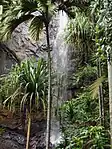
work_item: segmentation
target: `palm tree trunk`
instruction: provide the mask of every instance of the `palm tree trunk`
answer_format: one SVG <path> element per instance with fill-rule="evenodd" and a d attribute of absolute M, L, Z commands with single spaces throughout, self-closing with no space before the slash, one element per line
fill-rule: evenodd
<path fill-rule="evenodd" d="M 112 149 L 112 52 L 110 51 L 111 49 L 108 51 L 107 52 L 107 56 L 108 62 L 107 60 L 108 68 L 108 78 L 109 92 L 109 104 L 110 118 L 110 137 L 111 145 L 111 149 Z"/>
<path fill-rule="evenodd" d="M 48 84 L 48 101 L 47 116 L 47 125 L 46 140 L 46 149 L 49 149 L 50 147 L 50 137 L 51 123 L 51 101 L 52 103 L 51 94 L 51 55 L 50 48 L 49 33 L 49 26 L 47 23 L 46 28 L 46 37 L 47 41 L 48 55 L 48 69 L 49 73 Z"/>
<path fill-rule="evenodd" d="M 102 82 L 99 87 L 99 93 L 98 91 L 99 95 L 99 111 L 100 121 L 100 125 L 104 126 L 104 102 L 103 91 Z M 100 58 L 98 58 L 97 63 L 98 75 L 98 77 L 99 79 L 102 75 L 101 66 Z"/>
<path fill-rule="evenodd" d="M 28 112 L 28 116 L 27 114 L 28 118 L 28 122 L 27 131 L 27 136 L 26 149 L 29 149 L 29 145 L 30 137 L 31 123 L 31 112 Z"/>
<path fill-rule="evenodd" d="M 0 55 L 0 75 L 3 75 L 5 71 L 5 65 L 6 57 L 6 53 L 5 52 L 1 50 Z"/>

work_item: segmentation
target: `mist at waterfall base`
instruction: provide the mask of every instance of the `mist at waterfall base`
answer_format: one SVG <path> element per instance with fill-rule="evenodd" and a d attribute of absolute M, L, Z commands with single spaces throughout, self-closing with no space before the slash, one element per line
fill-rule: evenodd
<path fill-rule="evenodd" d="M 60 122 L 55 115 L 55 113 L 56 107 L 58 111 L 58 108 L 63 102 L 67 100 L 67 83 L 68 65 L 68 47 L 65 43 L 64 38 L 64 30 L 66 26 L 68 21 L 68 17 L 67 16 L 64 12 L 60 12 L 59 15 L 59 20 L 58 24 L 59 24 L 57 35 L 55 41 L 54 39 L 53 54 L 53 58 L 52 56 L 53 62 L 53 66 L 55 74 L 55 86 L 53 90 L 53 94 L 52 109 L 55 111 L 52 111 L 51 133 L 51 137 L 50 139 L 52 144 L 55 146 L 63 140 L 63 138 L 60 129 Z"/>

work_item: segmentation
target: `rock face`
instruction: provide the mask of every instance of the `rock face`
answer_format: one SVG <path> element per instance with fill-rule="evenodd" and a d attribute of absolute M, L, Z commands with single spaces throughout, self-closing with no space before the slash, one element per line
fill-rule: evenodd
<path fill-rule="evenodd" d="M 19 145 L 15 142 L 11 140 L 2 138 L 0 138 L 0 148 L 3 149 L 22 149 L 22 145 L 20 148 L 20 145 Z"/>
<path fill-rule="evenodd" d="M 9 127 L 5 128 L 5 132 L 1 134 L 3 135 L 0 136 L 0 149 L 25 149 L 26 139 L 25 135 L 24 135 L 21 130 L 19 133 L 18 128 L 14 129 L 10 129 L 10 127 L 8 128 Z M 30 144 L 30 149 L 44 149 L 45 147 L 45 138 L 46 122 L 44 121 L 40 121 L 42 122 L 37 122 L 32 124 L 33 131 L 31 131 Z"/>
<path fill-rule="evenodd" d="M 15 60 L 10 52 L 6 51 L 5 50 L 1 48 L 1 45 L 0 47 L 0 75 L 8 73 L 8 72 L 12 66 L 13 65 L 16 63 L 16 60 Z"/>
<path fill-rule="evenodd" d="M 17 30 L 16 28 L 14 32 L 13 32 L 11 40 L 10 39 L 7 43 L 7 46 L 14 51 L 15 51 L 19 58 L 22 60 L 25 58 L 26 58 L 35 54 L 37 57 L 38 55 L 38 50 L 39 52 L 38 48 L 39 48 L 37 43 L 35 41 L 31 40 L 28 34 L 28 28 L 27 24 L 23 23 L 17 27 Z"/>
<path fill-rule="evenodd" d="M 7 43 L 7 46 L 11 49 L 16 52 L 17 56 L 22 60 L 28 57 L 34 56 L 38 58 L 39 57 L 46 57 L 47 53 L 46 50 L 46 39 L 45 30 L 44 33 L 40 35 L 40 39 L 39 41 L 35 41 L 32 39 L 31 39 L 29 34 L 28 27 L 27 23 L 23 23 L 19 25 L 15 30 L 12 35 L 11 41 L 10 39 Z M 50 30 L 50 40 L 51 46 L 52 46 L 54 39 L 56 35 L 57 26 L 56 19 L 51 22 L 49 32 Z"/>
<path fill-rule="evenodd" d="M 23 128 L 21 124 L 19 116 L 12 116 L 10 112 L 9 114 L 8 111 L 1 110 L 0 113 L 0 149 L 25 149 L 26 142 L 26 138 L 27 126 L 24 131 Z M 45 148 L 45 144 L 46 128 L 46 121 L 44 117 L 42 119 L 42 114 L 40 119 L 40 117 L 39 117 L 34 121 L 32 123 L 31 127 L 30 144 L 30 149 L 43 149 Z"/>
<path fill-rule="evenodd" d="M 31 39 L 28 31 L 28 27 L 27 23 L 22 23 L 16 28 L 12 35 L 11 39 L 6 43 L 5 42 L 5 46 L 15 53 L 17 56 L 19 60 L 23 60 L 29 57 L 33 56 L 37 58 L 42 57 L 47 58 L 46 38 L 46 35 L 44 34 L 41 35 L 39 41 L 35 41 Z M 7 73 L 8 71 L 11 67 L 16 61 L 11 57 L 7 53 L 7 52 L 4 52 L 4 49 L 3 51 L 0 45 L 0 74 Z M 57 25 L 57 17 L 55 20 L 54 18 L 51 22 L 49 32 L 50 30 L 50 38 L 51 48 L 53 45 L 53 43 L 56 35 L 58 23 Z M 45 34 L 45 31 L 44 32 Z"/>

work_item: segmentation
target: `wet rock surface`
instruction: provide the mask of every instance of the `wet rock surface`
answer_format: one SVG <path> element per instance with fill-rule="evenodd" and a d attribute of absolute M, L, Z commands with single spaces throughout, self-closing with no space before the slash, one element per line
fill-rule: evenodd
<path fill-rule="evenodd" d="M 8 110 L 4 110 L 0 109 L 0 149 L 25 149 L 26 141 L 27 127 L 27 125 L 23 131 L 23 129 L 19 115 L 17 115 L 13 116 Z M 32 118 L 35 120 L 32 120 L 31 128 L 30 143 L 30 149 L 43 149 L 45 148 L 46 126 L 46 120 L 42 113 L 38 113 L 35 117 L 33 114 Z"/>
<path fill-rule="evenodd" d="M 5 128 L 5 131 L 1 134 L 0 139 L 0 149 L 24 149 L 25 147 L 26 138 L 24 134 L 20 132 L 20 134 L 18 129 L 14 129 L 14 130 L 9 128 Z M 42 148 L 44 149 L 45 147 L 45 129 L 46 129 L 45 125 L 45 121 L 41 122 L 39 122 L 41 124 L 36 123 L 38 124 L 33 124 L 32 123 L 33 132 L 31 132 L 30 144 L 30 148 L 33 149 L 38 149 Z"/>
<path fill-rule="evenodd" d="M 12 129 L 13 128 L 9 126 L 5 126 L 1 125 L 1 128 L 5 128 L 4 129 L 4 131 L 0 136 L 0 149 L 25 149 L 26 140 L 26 136 L 20 128 Z M 45 137 L 46 133 L 45 135 L 46 129 L 46 121 L 44 120 L 40 122 L 38 121 L 32 124 L 31 129 L 30 145 L 30 149 L 44 149 L 45 147 Z"/>
<path fill-rule="evenodd" d="M 0 149 L 23 149 L 23 147 L 19 145 L 17 145 L 19 144 L 14 141 L 7 139 L 7 140 L 3 138 L 0 138 Z"/>
<path fill-rule="evenodd" d="M 47 56 L 46 38 L 45 30 L 40 36 L 40 37 L 39 41 L 34 41 L 30 36 L 28 27 L 28 23 L 25 22 L 25 23 L 20 24 L 15 30 L 12 35 L 11 39 L 6 43 L 7 47 L 14 51 L 17 55 L 20 60 L 22 60 L 29 57 L 34 56 L 37 58 L 42 57 L 46 58 Z M 55 37 L 56 37 L 57 28 L 58 24 L 57 23 L 57 18 L 53 19 L 51 22 L 49 29 L 50 37 L 50 41 L 51 47 L 53 46 Z"/>

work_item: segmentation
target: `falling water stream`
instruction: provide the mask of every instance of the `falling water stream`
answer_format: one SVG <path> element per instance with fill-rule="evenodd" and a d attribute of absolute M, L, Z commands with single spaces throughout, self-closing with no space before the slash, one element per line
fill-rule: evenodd
<path fill-rule="evenodd" d="M 68 47 L 65 43 L 64 36 L 64 30 L 67 24 L 68 19 L 66 14 L 64 12 L 60 12 L 59 15 L 59 25 L 57 34 L 56 38 L 54 42 L 53 51 L 53 66 L 55 73 L 55 86 L 53 92 L 53 108 L 51 109 L 55 109 L 59 107 L 63 102 L 63 101 L 67 100 L 67 83 L 68 65 Z M 54 146 L 55 145 L 61 141 L 62 137 L 62 135 L 60 131 L 60 123 L 58 119 L 56 117 L 56 113 L 54 110 L 52 116 L 51 133 L 51 142 Z"/>
<path fill-rule="evenodd" d="M 56 85 L 58 89 L 54 94 L 56 95 L 56 97 L 60 99 L 60 102 L 67 99 L 67 95 L 66 90 L 67 82 L 68 66 L 68 46 L 65 42 L 64 35 L 64 30 L 67 24 L 68 19 L 66 14 L 64 13 L 66 12 L 60 12 L 59 17 L 59 26 L 56 38 L 54 42 L 53 53 L 53 65 L 55 72 Z"/>

